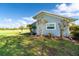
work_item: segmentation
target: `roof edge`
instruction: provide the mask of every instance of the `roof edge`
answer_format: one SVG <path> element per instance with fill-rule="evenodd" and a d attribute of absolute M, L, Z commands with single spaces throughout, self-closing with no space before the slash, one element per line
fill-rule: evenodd
<path fill-rule="evenodd" d="M 66 17 L 62 15 L 52 13 L 47 11 L 42 10 L 38 12 L 37 12 L 35 16 L 33 16 L 33 19 L 37 19 L 35 18 L 42 13 L 48 13 L 48 14 L 57 16 L 63 18 L 72 19 L 72 21 L 74 21 L 79 20 L 74 18 L 68 17 Z"/>

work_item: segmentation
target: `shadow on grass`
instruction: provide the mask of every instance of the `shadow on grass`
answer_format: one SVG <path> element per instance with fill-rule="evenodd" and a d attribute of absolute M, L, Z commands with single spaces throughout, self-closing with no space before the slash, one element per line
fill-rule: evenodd
<path fill-rule="evenodd" d="M 0 37 L 0 55 L 3 56 L 34 56 L 41 55 L 41 50 L 40 52 L 41 48 L 41 43 L 39 41 L 35 40 L 31 40 L 32 38 L 31 36 L 30 38 L 30 33 L 23 33 L 17 36 L 6 36 Z"/>
<path fill-rule="evenodd" d="M 41 56 L 45 55 L 43 56 L 47 55 L 52 56 L 59 55 L 63 55 L 61 56 L 66 55 L 79 55 L 79 46 L 73 44 L 67 41 L 62 40 L 61 42 L 60 40 L 58 41 L 51 40 L 49 39 L 45 41 L 40 40 L 42 39 L 38 40 L 31 40 L 32 38 L 30 35 L 30 33 L 22 33 L 22 34 L 15 36 L 1 36 L 0 39 L 0 55 L 3 56 L 38 56 L 43 55 Z"/>
<path fill-rule="evenodd" d="M 8 55 L 8 56 L 15 55 L 16 56 L 16 55 L 23 55 L 24 56 L 24 55 L 34 55 L 32 52 L 30 52 L 30 50 L 31 48 L 30 48 L 30 43 L 27 44 L 27 45 L 23 45 L 23 42 L 26 41 L 26 43 L 27 43 L 27 41 L 29 41 L 31 39 L 27 37 L 30 34 L 28 34 L 26 36 L 20 36 L 19 34 L 18 36 L 3 36 L 3 37 L 0 37 L 0 54 L 1 56 L 7 56 Z M 26 47 L 26 46 L 28 46 Z M 25 35 L 25 34 L 24 34 Z M 28 48 L 27 48 L 28 47 Z"/>
<path fill-rule="evenodd" d="M 30 36 L 32 34 L 30 33 L 21 33 L 20 35 L 26 36 Z"/>

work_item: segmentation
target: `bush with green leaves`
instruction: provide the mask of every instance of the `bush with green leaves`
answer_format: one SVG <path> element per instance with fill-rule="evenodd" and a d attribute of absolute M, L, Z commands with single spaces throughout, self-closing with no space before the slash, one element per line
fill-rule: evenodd
<path fill-rule="evenodd" d="M 75 39 L 79 40 L 79 25 L 74 25 L 70 27 L 71 32 L 73 39 Z"/>

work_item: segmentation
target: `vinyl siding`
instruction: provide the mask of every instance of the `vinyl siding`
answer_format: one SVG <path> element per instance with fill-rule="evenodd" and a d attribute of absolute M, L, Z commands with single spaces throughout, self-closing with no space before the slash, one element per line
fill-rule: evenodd
<path fill-rule="evenodd" d="M 37 28 L 36 30 L 38 36 L 39 34 L 40 36 L 41 32 L 43 33 L 41 34 L 48 35 L 48 33 L 50 33 L 55 36 L 60 36 L 60 29 L 58 23 L 62 23 L 59 21 L 62 19 L 55 16 L 52 16 L 44 15 L 42 19 L 43 20 L 44 18 L 47 22 L 48 20 L 48 23 L 55 23 L 56 25 L 56 29 L 54 30 L 46 30 L 46 24 L 42 25 L 40 24 L 39 26 L 37 22 L 36 24 Z M 69 30 L 67 26 L 64 32 L 64 36 L 68 36 L 69 34 Z M 41 26 L 42 31 L 40 29 Z"/>

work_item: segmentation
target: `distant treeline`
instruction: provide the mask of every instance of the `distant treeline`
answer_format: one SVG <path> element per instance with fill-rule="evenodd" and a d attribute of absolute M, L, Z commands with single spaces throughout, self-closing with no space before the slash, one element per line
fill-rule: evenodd
<path fill-rule="evenodd" d="M 26 26 L 20 26 L 17 28 L 0 28 L 0 30 L 24 30 L 29 28 Z"/>
<path fill-rule="evenodd" d="M 25 30 L 29 28 L 27 28 L 0 28 L 0 30 Z"/>

